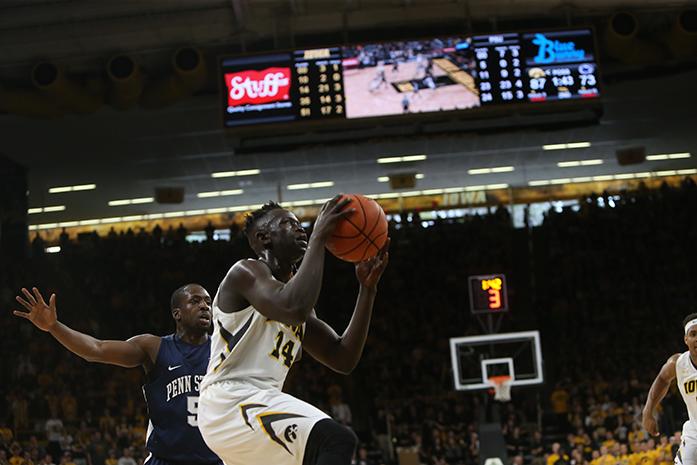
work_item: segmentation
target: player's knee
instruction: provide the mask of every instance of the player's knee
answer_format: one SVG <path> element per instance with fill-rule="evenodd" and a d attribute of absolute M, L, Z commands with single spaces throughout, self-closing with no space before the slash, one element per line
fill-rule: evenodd
<path fill-rule="evenodd" d="M 336 422 L 334 422 L 337 427 L 337 435 L 336 433 L 337 442 L 340 442 L 347 450 L 354 451 L 358 443 L 358 439 L 354 431 L 347 427 Z"/>
<path fill-rule="evenodd" d="M 353 452 L 357 444 L 358 440 L 354 432 L 349 428 L 339 423 L 332 419 L 326 419 L 317 423 L 313 429 L 310 435 L 309 443 L 311 443 L 319 449 L 330 449 Z"/>

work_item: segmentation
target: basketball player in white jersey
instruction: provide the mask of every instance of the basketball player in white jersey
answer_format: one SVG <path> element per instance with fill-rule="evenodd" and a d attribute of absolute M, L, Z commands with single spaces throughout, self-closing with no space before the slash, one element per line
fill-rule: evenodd
<path fill-rule="evenodd" d="M 359 361 L 366 339 L 378 282 L 388 262 L 387 246 L 374 258 L 355 266 L 360 287 L 352 318 L 342 337 L 317 317 L 314 310 L 322 282 L 326 243 L 339 220 L 354 210 L 348 207 L 349 200 L 340 201 L 337 195 L 321 208 L 310 241 L 295 215 L 271 201 L 248 216 L 245 230 L 250 245 L 259 258 L 241 260 L 234 264 L 222 281 L 213 303 L 214 329 L 209 367 L 202 384 L 198 420 L 199 428 L 208 446 L 229 465 L 349 465 L 356 445 L 356 438 L 353 432 L 331 419 L 322 411 L 281 391 L 289 368 L 301 357 L 301 348 L 323 364 L 340 373 L 349 373 Z"/>
<path fill-rule="evenodd" d="M 654 436 L 658 436 L 658 430 L 654 410 L 665 396 L 673 380 L 677 378 L 677 385 L 687 407 L 689 419 L 683 425 L 681 445 L 674 460 L 676 465 L 697 465 L 697 312 L 687 316 L 683 322 L 684 332 L 684 341 L 688 348 L 687 352 L 672 355 L 663 366 L 653 383 L 648 394 L 647 402 L 643 410 L 642 423 L 647 432 Z"/>

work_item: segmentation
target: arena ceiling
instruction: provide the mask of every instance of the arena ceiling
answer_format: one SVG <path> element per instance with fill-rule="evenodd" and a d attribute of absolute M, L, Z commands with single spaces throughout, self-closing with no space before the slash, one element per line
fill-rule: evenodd
<path fill-rule="evenodd" d="M 29 168 L 30 208 L 65 205 L 65 210 L 30 214 L 31 224 L 256 204 L 271 199 L 290 201 L 324 198 L 338 191 L 373 193 L 391 192 L 389 186 L 378 178 L 397 173 L 420 173 L 416 189 L 423 190 L 454 187 L 505 184 L 524 187 L 533 181 L 690 169 L 697 165 L 692 157 L 648 161 L 640 166 L 619 166 L 613 155 L 618 147 L 645 146 L 649 154 L 697 152 L 693 112 L 689 102 L 697 72 L 675 72 L 607 83 L 603 117 L 594 124 L 554 126 L 548 117 L 521 129 L 516 115 L 498 122 L 496 131 L 477 129 L 477 123 L 456 121 L 376 127 L 342 135 L 342 141 L 329 143 L 318 130 L 266 145 L 260 136 L 243 149 L 240 139 L 221 128 L 218 99 L 213 88 L 161 109 L 116 111 L 106 106 L 89 115 L 67 115 L 57 119 L 38 119 L 8 114 L 0 115 L 1 152 Z M 163 67 L 178 46 L 193 45 L 223 54 L 265 48 L 284 48 L 309 42 L 357 40 L 365 31 L 401 28 L 437 31 L 438 20 L 461 21 L 465 31 L 473 23 L 493 23 L 530 18 L 572 18 L 608 14 L 620 8 L 662 9 L 683 7 L 686 2 L 644 1 L 639 2 L 510 0 L 445 1 L 441 0 L 285 0 L 204 0 L 93 2 L 69 0 L 7 0 L 0 3 L 0 84 L 20 86 L 40 59 L 59 63 L 69 73 L 89 73 L 103 68 L 106 59 L 116 53 L 129 53 L 145 68 Z M 152 197 L 156 187 L 184 187 L 184 204 L 168 205 L 153 203 L 109 206 L 109 201 Z M 426 154 L 426 160 L 385 165 L 376 161 L 378 157 Z M 591 146 L 562 150 L 543 150 L 544 145 L 587 141 Z M 95 184 L 95 190 L 49 193 L 50 187 Z M 256 175 L 214 178 L 213 172 L 259 169 Z M 333 187 L 289 190 L 288 185 L 332 181 Z M 603 160 L 583 166 L 559 167 L 559 161 Z M 199 198 L 198 193 L 242 190 L 241 194 Z M 477 169 L 512 166 L 512 170 L 477 174 Z"/>

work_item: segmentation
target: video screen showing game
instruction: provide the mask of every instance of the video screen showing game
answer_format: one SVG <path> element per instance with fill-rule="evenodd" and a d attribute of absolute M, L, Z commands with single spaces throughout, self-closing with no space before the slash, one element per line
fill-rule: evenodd
<path fill-rule="evenodd" d="M 470 50 L 470 38 L 451 37 L 421 40 L 356 45 L 342 48 L 343 79 L 346 97 L 346 115 L 349 119 L 366 117 L 469 109 L 480 105 L 479 94 L 475 80 L 476 63 Z"/>

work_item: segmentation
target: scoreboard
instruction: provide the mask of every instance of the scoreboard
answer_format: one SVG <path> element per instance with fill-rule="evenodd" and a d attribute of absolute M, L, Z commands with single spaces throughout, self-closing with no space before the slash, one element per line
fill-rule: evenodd
<path fill-rule="evenodd" d="M 421 40 L 365 44 L 221 58 L 223 120 L 226 127 L 332 119 L 345 120 L 383 116 L 451 111 L 475 111 L 479 108 L 508 106 L 512 104 L 538 105 L 542 102 L 596 98 L 600 96 L 594 39 L 592 29 L 444 37 Z"/>
<path fill-rule="evenodd" d="M 324 49 L 295 51 L 293 61 L 299 97 L 298 102 L 300 119 L 306 119 L 344 117 L 344 97 L 340 48 L 326 48 Z"/>
<path fill-rule="evenodd" d="M 508 311 L 508 301 L 505 276 L 502 274 L 495 275 L 471 276 L 469 278 L 470 309 L 473 314 L 485 313 L 490 314 L 504 312 Z"/>

